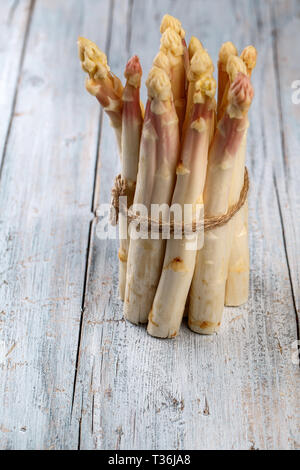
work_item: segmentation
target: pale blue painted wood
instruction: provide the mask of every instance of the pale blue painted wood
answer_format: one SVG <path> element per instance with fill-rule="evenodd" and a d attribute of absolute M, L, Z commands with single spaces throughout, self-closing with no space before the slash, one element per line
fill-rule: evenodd
<path fill-rule="evenodd" d="M 109 1 L 83 1 L 38 0 L 34 9 L 20 79 L 14 117 L 8 142 L 0 186 L 1 227 L 0 240 L 1 274 L 0 289 L 1 309 L 0 318 L 2 354 L 0 362 L 0 447 L 6 449 L 78 448 L 78 422 L 70 427 L 73 392 L 79 335 L 90 221 L 93 216 L 91 212 L 99 119 L 99 107 L 96 101 L 84 91 L 84 73 L 80 70 L 76 42 L 79 34 L 90 36 L 102 44 L 106 40 L 110 7 Z"/>
<path fill-rule="evenodd" d="M 283 222 L 287 255 L 290 271 L 290 276 L 293 288 L 295 307 L 299 314 L 300 304 L 300 225 L 299 221 L 300 205 L 300 113 L 300 50 L 296 45 L 299 38 L 300 24 L 300 3 L 296 0 L 291 0 L 287 2 L 276 2 L 273 6 L 273 21 L 276 33 L 274 37 L 274 50 L 276 65 L 279 112 L 281 116 L 281 136 L 282 158 L 278 158 L 274 166 L 275 175 Z M 297 90 L 292 87 L 297 85 Z"/>
<path fill-rule="evenodd" d="M 15 1 L 17 0 L 5 0 L 0 3 L 0 99 L 0 169 L 3 156 L 6 150 L 6 144 L 11 122 L 13 117 L 16 92 L 19 76 L 20 68 L 22 63 L 24 47 L 26 46 L 26 38 L 29 26 L 31 13 L 31 0 Z"/>
<path fill-rule="evenodd" d="M 289 100 L 291 80 L 299 78 L 298 51 L 289 45 L 299 42 L 299 8 L 296 0 L 275 2 L 211 0 L 185 2 L 166 0 L 93 0 L 81 1 L 37 0 L 32 15 L 19 84 L 0 185 L 0 273 L 0 449 L 7 449 L 94 449 L 199 449 L 298 448 L 299 442 L 297 407 L 299 402 L 299 368 L 291 361 L 292 345 L 297 338 L 295 304 L 299 291 L 299 224 L 298 184 L 299 112 Z M 96 237 L 95 211 L 100 202 L 109 202 L 112 181 L 120 166 L 113 132 L 105 115 L 102 120 L 99 134 L 99 105 L 84 90 L 84 73 L 80 71 L 75 42 L 78 35 L 87 36 L 108 52 L 111 69 L 121 78 L 129 54 L 137 53 L 141 59 L 145 80 L 159 45 L 159 26 L 162 15 L 168 12 L 180 18 L 189 38 L 193 34 L 199 36 L 215 61 L 222 41 L 232 39 L 240 50 L 251 42 L 259 49 L 258 64 L 253 76 L 256 97 L 251 110 L 248 146 L 248 165 L 251 177 L 250 209 L 251 295 L 248 304 L 236 309 L 226 309 L 223 331 L 218 337 L 202 337 L 190 332 L 185 325 L 176 341 L 161 341 L 148 336 L 144 328 L 138 328 L 124 322 L 117 287 L 117 241 L 103 242 Z M 15 2 L 12 37 L 18 38 L 16 52 L 19 65 L 28 16 L 28 2 Z M 17 80 L 18 68 L 14 63 L 13 80 Z M 1 50 L 5 65 L 11 60 Z M 8 120 L 5 116 L 3 130 L 7 129 Z M 9 106 L 15 93 L 10 92 Z"/>
<path fill-rule="evenodd" d="M 76 393 L 77 418 L 81 423 L 81 447 L 103 449 L 251 449 L 297 448 L 299 444 L 299 432 L 295 415 L 299 398 L 299 370 L 291 361 L 292 344 L 297 338 L 296 321 L 281 224 L 273 177 L 274 168 L 278 165 L 275 154 L 282 158 L 280 142 L 281 121 L 276 94 L 276 77 L 273 48 L 271 11 L 267 3 L 246 1 L 235 3 L 220 1 L 190 1 L 188 10 L 183 2 L 133 2 L 132 15 L 118 3 L 113 15 L 130 16 L 132 25 L 130 51 L 140 56 L 144 71 L 144 81 L 159 44 L 159 25 L 163 13 L 168 12 L 180 18 L 188 33 L 198 34 L 216 62 L 219 47 L 224 40 L 232 39 L 240 50 L 249 43 L 255 44 L 259 51 L 259 62 L 253 76 L 256 95 L 250 118 L 248 165 L 251 173 L 250 218 L 251 263 L 251 294 L 248 304 L 237 309 L 226 309 L 224 327 L 219 337 L 203 337 L 193 334 L 184 325 L 178 340 L 164 341 L 149 337 L 143 327 L 136 327 L 124 322 L 117 287 L 117 242 L 97 240 L 94 221 L 91 249 L 91 264 L 88 276 L 85 311 L 83 318 L 81 351 Z M 111 132 L 105 119 L 102 134 L 100 153 L 103 164 L 100 168 L 100 201 L 108 202 L 112 180 L 119 167 L 116 152 L 111 150 Z M 121 75 L 127 50 L 124 27 L 113 23 L 110 55 L 114 61 L 114 71 Z M 284 177 L 278 168 L 278 177 Z"/>

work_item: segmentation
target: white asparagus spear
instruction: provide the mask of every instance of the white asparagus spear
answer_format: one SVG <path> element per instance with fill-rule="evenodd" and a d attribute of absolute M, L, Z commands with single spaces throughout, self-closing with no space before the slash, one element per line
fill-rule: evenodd
<path fill-rule="evenodd" d="M 233 218 L 230 222 L 233 232 L 232 238 L 227 280 L 226 284 L 225 305 L 232 306 L 237 306 L 247 302 L 249 291 L 249 257 L 248 234 L 248 200 L 245 204 L 241 209 Z M 246 153 L 246 149 L 247 131 L 245 133 L 238 157 L 234 172 L 234 175 L 229 198 L 232 205 L 238 198 L 244 182 L 244 172 Z M 256 64 L 256 60 L 257 54 L 256 49 L 252 46 L 247 46 L 242 52 L 241 57 L 247 68 L 249 79 Z"/>
<path fill-rule="evenodd" d="M 168 57 L 170 66 L 171 85 L 174 103 L 179 121 L 179 129 L 182 129 L 185 114 L 186 100 L 186 93 L 185 95 L 186 83 L 185 63 L 184 54 L 184 47 L 181 36 L 173 29 L 169 27 L 163 32 L 161 39 L 161 45 L 160 50 Z"/>
<path fill-rule="evenodd" d="M 210 62 L 208 54 L 205 54 L 205 50 L 202 44 L 198 38 L 192 36 L 188 47 L 189 61 L 189 70 L 187 78 L 188 82 L 186 112 L 184 124 L 184 130 L 188 124 L 190 117 L 191 109 L 193 106 L 193 98 L 195 90 L 194 85 L 196 81 L 200 78 L 201 74 L 206 73 L 212 66 L 212 62 Z M 198 60 L 194 58 L 194 62 L 191 71 L 191 63 L 192 59 L 197 52 L 198 54 Z"/>
<path fill-rule="evenodd" d="M 196 36 L 191 36 L 189 44 L 188 49 L 189 59 L 190 62 L 197 51 L 199 56 L 202 57 L 202 61 L 196 60 L 197 54 L 192 67 L 193 71 L 188 73 L 187 75 L 189 78 L 188 96 L 187 100 L 186 113 L 184 125 L 184 134 L 186 125 L 189 115 L 192 103 L 192 98 L 194 91 L 194 85 L 195 81 L 201 77 L 201 72 L 203 75 L 203 70 L 207 69 L 204 73 L 213 73 L 214 68 L 212 63 L 209 59 L 209 57 L 205 52 L 202 56 L 202 51 L 206 52 L 200 40 Z M 216 111 L 214 111 L 213 116 L 210 127 L 210 134 L 209 144 L 210 146 L 215 132 L 216 120 Z M 184 317 L 188 317 L 188 298 L 185 307 Z"/>
<path fill-rule="evenodd" d="M 185 117 L 182 134 L 184 138 L 188 124 L 190 120 L 191 115 L 191 111 L 193 107 L 193 98 L 195 90 L 195 83 L 204 75 L 212 75 L 214 68 L 211 58 L 198 39 L 192 36 L 189 46 L 189 54 L 190 60 L 189 71 L 187 76 L 188 82 L 188 86 L 187 101 Z M 214 118 L 211 122 L 210 142 L 214 132 Z"/>
<path fill-rule="evenodd" d="M 189 56 L 185 39 L 185 33 L 184 29 L 183 29 L 180 21 L 176 18 L 170 15 L 166 14 L 163 18 L 161 22 L 160 29 L 161 34 L 162 34 L 169 28 L 173 29 L 181 38 L 183 47 L 184 66 L 185 68 L 185 75 L 186 77 L 188 72 L 189 66 Z M 187 79 L 185 84 L 187 89 Z"/>
<path fill-rule="evenodd" d="M 225 295 L 225 306 L 240 306 L 248 300 L 249 290 L 249 271 L 250 265 L 249 256 L 248 233 L 248 200 L 239 211 L 228 223 L 230 227 L 230 237 L 229 246 L 231 247 L 228 268 Z M 244 173 L 246 153 L 247 129 L 246 129 L 238 155 L 234 170 L 234 174 L 229 198 L 230 204 L 236 203 L 244 182 Z"/>
<path fill-rule="evenodd" d="M 228 106 L 221 120 L 218 124 L 216 132 L 209 155 L 207 176 L 204 193 L 205 216 L 223 215 L 228 209 L 230 187 L 234 168 L 248 123 L 247 115 L 253 96 L 253 90 L 249 78 L 242 73 L 238 73 L 229 89 L 228 98 Z M 221 323 L 224 306 L 225 289 L 230 251 L 230 238 L 231 232 L 230 225 L 227 224 L 205 232 L 203 249 L 198 253 L 196 265 L 190 293 L 189 316 L 189 327 L 195 332 L 205 334 L 211 334 L 218 331 Z"/>
<path fill-rule="evenodd" d="M 123 87 L 121 81 L 114 75 L 110 71 L 107 61 L 106 55 L 91 41 L 82 37 L 78 37 L 78 50 L 81 63 L 82 69 L 89 74 L 89 78 L 86 79 L 86 88 L 89 93 L 96 97 L 109 117 L 112 126 L 115 132 L 120 156 L 121 156 L 122 113 L 122 101 Z"/>
<path fill-rule="evenodd" d="M 204 51 L 204 48 L 200 40 L 196 37 L 192 36 L 189 43 L 188 50 L 188 54 L 189 64 L 187 76 L 191 79 L 188 82 L 186 111 L 183 134 L 185 130 L 192 103 L 192 98 L 194 91 L 194 86 L 193 84 L 197 78 L 196 74 L 191 75 L 190 68 L 190 62 L 192 58 L 197 51 Z M 212 141 L 215 130 L 216 114 L 215 110 L 214 116 L 211 122 L 210 143 Z M 189 298 L 187 298 L 184 314 L 183 316 L 186 317 L 188 316 L 188 304 Z M 208 60 L 207 64 L 208 64 L 207 68 L 209 73 L 209 71 L 213 72 L 213 67 Z M 200 77 L 198 75 L 198 80 Z M 195 71 L 195 65 L 194 68 Z"/>
<path fill-rule="evenodd" d="M 149 211 L 151 204 L 170 204 L 174 188 L 179 150 L 179 132 L 178 119 L 173 101 L 170 80 L 165 72 L 157 67 L 153 67 L 150 72 L 146 83 L 148 90 L 148 97 L 141 139 L 138 175 L 134 203 L 145 205 Z M 146 323 L 152 303 L 161 271 L 165 248 L 165 239 L 131 239 L 127 264 L 126 289 L 124 307 L 124 317 L 133 323 Z"/>
<path fill-rule="evenodd" d="M 227 59 L 226 67 L 226 71 L 228 79 L 226 85 L 225 89 L 223 93 L 221 104 L 218 110 L 217 120 L 219 121 L 224 114 L 227 108 L 228 104 L 228 93 L 230 85 L 232 82 L 232 78 L 236 76 L 238 72 L 245 74 L 247 74 L 247 68 L 245 64 L 242 59 L 235 55 L 230 55 Z M 231 81 L 230 79 L 231 76 Z"/>
<path fill-rule="evenodd" d="M 219 120 L 221 116 L 220 109 L 222 104 L 224 93 L 228 93 L 229 76 L 226 69 L 228 60 L 231 55 L 237 56 L 238 52 L 236 48 L 232 42 L 228 41 L 228 42 L 223 43 L 221 47 L 219 52 L 218 67 L 218 84 L 217 107 L 217 120 Z"/>
<path fill-rule="evenodd" d="M 188 49 L 188 59 L 189 65 L 188 69 L 187 77 L 189 77 L 188 81 L 187 92 L 187 97 L 186 112 L 185 119 L 183 127 L 183 135 L 185 135 L 187 125 L 191 110 L 191 106 L 193 105 L 193 100 L 192 100 L 194 92 L 194 83 L 197 77 L 195 74 L 191 76 L 190 67 L 190 62 L 196 51 L 203 51 L 204 49 L 203 45 L 197 37 L 193 36 L 190 39 Z M 188 295 L 185 306 L 183 317 L 188 317 L 188 313 L 189 295 Z M 214 118 L 211 123 L 211 133 L 210 142 L 214 133 Z"/>
<path fill-rule="evenodd" d="M 143 119 L 140 103 L 140 87 L 142 71 L 138 56 L 133 56 L 128 62 L 126 66 L 124 75 L 126 79 L 126 83 L 123 94 L 122 129 L 122 168 L 121 172 L 122 178 L 126 180 L 127 184 L 127 206 L 130 207 L 133 202 L 135 190 L 138 167 L 140 141 Z M 120 240 L 119 257 L 119 291 L 120 297 L 123 301 L 125 296 L 127 261 L 130 240 L 128 233 L 127 219 L 120 211 L 119 218 L 119 236 Z"/>
<path fill-rule="evenodd" d="M 170 65 L 169 60 L 166 54 L 165 54 L 161 51 L 159 51 L 153 61 L 153 65 L 154 65 L 165 70 L 171 80 Z M 186 307 L 185 310 L 184 316 L 187 316 L 188 314 L 188 310 Z M 194 39 L 199 42 L 201 42 L 195 38 Z M 189 65 L 189 59 L 187 62 L 188 62 Z M 191 46 L 191 41 L 190 44 Z"/>
<path fill-rule="evenodd" d="M 194 212 L 197 204 L 201 204 L 206 172 L 210 127 L 210 122 L 213 116 L 215 104 L 214 99 L 216 84 L 212 76 L 207 75 L 201 78 L 195 85 L 195 91 L 193 99 L 194 104 L 182 149 L 180 162 L 177 168 L 177 180 L 171 204 L 179 204 L 183 210 L 186 204 L 191 205 Z M 167 241 L 166 251 L 164 261 L 163 268 L 151 311 L 150 311 L 147 331 L 150 335 L 158 337 L 175 337 L 179 330 L 193 274 L 197 249 L 197 242 L 193 249 L 187 246 L 187 239 L 183 237 L 182 239 L 171 239 Z M 191 223 L 192 221 L 185 217 L 184 223 Z M 197 241 L 197 233 L 193 239 Z M 194 219 L 194 213 L 190 216 Z"/>

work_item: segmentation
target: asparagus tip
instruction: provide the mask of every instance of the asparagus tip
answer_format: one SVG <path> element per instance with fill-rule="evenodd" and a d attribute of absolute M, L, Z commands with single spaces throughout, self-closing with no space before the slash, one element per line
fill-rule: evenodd
<path fill-rule="evenodd" d="M 127 78 L 132 75 L 138 74 L 142 75 L 142 70 L 138 55 L 133 55 L 128 61 L 126 65 L 124 76 Z"/>
<path fill-rule="evenodd" d="M 228 59 L 226 67 L 226 70 L 229 77 L 231 83 L 234 82 L 234 81 L 240 71 L 243 75 L 247 75 L 247 68 L 245 64 L 242 59 L 234 55 L 231 55 Z"/>
<path fill-rule="evenodd" d="M 257 51 L 255 47 L 251 45 L 249 45 L 242 51 L 241 58 L 245 64 L 248 70 L 252 71 L 255 67 L 256 65 L 257 55 Z"/>
<path fill-rule="evenodd" d="M 190 61 L 191 59 L 197 50 L 202 50 L 204 49 L 202 44 L 200 40 L 196 37 L 194 36 L 192 36 L 190 40 L 188 48 L 189 55 Z"/>
<path fill-rule="evenodd" d="M 79 58 L 81 62 L 82 69 L 89 74 L 90 78 L 95 79 L 100 78 L 104 78 L 110 70 L 107 62 L 107 58 L 105 54 L 97 46 L 97 45 L 88 39 L 79 36 L 78 41 L 78 48 Z"/>
<path fill-rule="evenodd" d="M 160 27 L 160 31 L 162 34 L 169 28 L 173 29 L 182 39 L 185 37 L 185 32 L 182 27 L 181 22 L 176 18 L 170 15 L 166 14 L 165 14 L 162 19 Z"/>
<path fill-rule="evenodd" d="M 157 55 L 155 57 L 153 61 L 153 66 L 155 66 L 162 69 L 163 70 L 168 74 L 169 77 L 170 73 L 170 64 L 168 56 L 162 51 L 159 51 Z"/>
<path fill-rule="evenodd" d="M 212 99 L 214 97 L 216 90 L 216 81 L 213 77 L 212 75 L 206 74 L 199 79 L 195 82 L 195 91 L 193 99 L 194 103 L 196 103 L 203 102 L 205 97 L 206 96 Z"/>
<path fill-rule="evenodd" d="M 168 76 L 164 70 L 154 66 L 150 71 L 148 77 L 146 81 L 146 85 L 148 89 L 148 96 L 151 98 L 155 98 L 160 100 L 165 101 L 171 98 L 172 94 L 171 89 L 171 84 L 170 80 Z"/>
<path fill-rule="evenodd" d="M 183 46 L 182 39 L 178 33 L 173 29 L 169 27 L 169 28 L 166 29 L 162 35 L 160 43 L 161 43 L 161 48 L 162 52 L 167 53 L 169 52 L 175 56 L 178 56 L 183 55 Z"/>
<path fill-rule="evenodd" d="M 212 74 L 214 69 L 213 63 L 208 53 L 205 49 L 198 49 L 194 54 L 190 62 L 190 69 L 188 79 L 191 80 L 197 80 L 201 75 L 206 74 Z"/>
<path fill-rule="evenodd" d="M 141 65 L 139 59 L 137 55 L 134 55 L 134 56 L 130 58 L 126 65 L 124 75 L 130 85 L 134 86 L 136 88 L 140 86 L 142 71 Z"/>
<path fill-rule="evenodd" d="M 232 42 L 228 41 L 228 42 L 223 43 L 220 49 L 219 54 L 219 62 L 225 65 L 226 65 L 228 60 L 230 56 L 237 56 L 238 54 L 237 48 L 236 48 Z"/>

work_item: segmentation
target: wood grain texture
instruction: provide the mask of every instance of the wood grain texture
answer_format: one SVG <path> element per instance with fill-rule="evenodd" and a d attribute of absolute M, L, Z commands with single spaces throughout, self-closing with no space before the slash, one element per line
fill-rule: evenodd
<path fill-rule="evenodd" d="M 299 157 L 300 151 L 300 105 L 293 102 L 292 96 L 295 91 L 291 86 L 295 81 L 300 79 L 300 51 L 298 47 L 294 47 L 294 39 L 299 37 L 300 25 L 300 3 L 294 0 L 290 0 L 282 2 L 276 2 L 273 6 L 272 14 L 273 24 L 273 42 L 277 89 L 277 96 L 281 130 L 281 137 L 282 159 L 274 168 L 274 180 L 278 197 L 282 221 L 282 225 L 289 270 L 289 275 L 293 291 L 295 313 L 299 316 L 300 306 L 300 265 L 299 261 L 300 249 L 300 226 L 299 222 L 300 206 L 300 161 Z M 298 321 L 298 339 L 300 338 L 299 319 Z"/>
<path fill-rule="evenodd" d="M 17 87 L 21 69 L 31 20 L 31 16 L 33 4 L 33 0 L 25 0 L 21 2 L 14 0 L 0 1 L 0 101 L 0 113 L 1 117 L 0 124 L 0 173 L 1 175 L 2 160 L 5 155 L 7 142 L 11 124 L 13 117 L 17 92 Z"/>
<path fill-rule="evenodd" d="M 278 108 L 276 71 L 275 71 L 272 9 L 270 3 L 257 1 L 228 2 L 214 1 L 189 2 L 189 8 L 182 2 L 161 1 L 133 2 L 132 12 L 126 13 L 127 5 L 115 2 L 110 55 L 115 54 L 115 70 L 121 73 L 122 67 L 121 59 L 126 53 L 125 40 L 118 41 L 117 34 L 125 38 L 126 32 L 114 23 L 122 15 L 131 18 L 130 51 L 138 54 L 144 67 L 144 80 L 159 43 L 159 25 L 162 15 L 167 12 L 179 17 L 190 34 L 199 35 L 216 62 L 219 47 L 224 40 L 232 39 L 240 49 L 252 42 L 259 48 L 259 63 L 254 75 L 256 97 L 250 116 L 248 163 L 251 175 L 250 217 L 251 251 L 251 296 L 247 305 L 237 309 L 226 309 L 223 329 L 219 337 L 204 337 L 193 334 L 183 325 L 179 339 L 172 341 L 163 341 L 148 337 L 145 329 L 128 324 L 122 318 L 122 306 L 117 297 L 117 243 L 113 241 L 102 241 L 97 238 L 95 221 L 91 243 L 91 261 L 86 292 L 74 410 L 74 418 L 80 422 L 81 432 L 80 447 L 84 449 L 251 449 L 293 449 L 299 446 L 297 407 L 299 400 L 299 369 L 291 360 L 292 343 L 297 339 L 296 317 L 283 236 L 282 218 L 279 208 L 288 194 L 276 191 L 273 175 L 276 170 L 278 178 L 285 178 L 279 167 L 282 160 L 280 112 Z M 117 169 L 117 158 L 108 145 L 110 134 L 104 126 L 101 139 L 100 202 L 108 202 L 110 184 Z M 143 18 L 147 18 L 147 35 L 145 31 Z M 222 11 L 222 15 L 216 15 L 215 11 Z"/>
<path fill-rule="evenodd" d="M 0 448 L 7 449 L 77 448 L 78 428 L 71 430 L 70 425 L 74 380 L 90 224 L 99 119 L 99 107 L 96 101 L 84 91 L 84 73 L 80 70 L 76 44 L 78 33 L 89 36 L 101 43 L 105 42 L 109 13 L 109 2 L 86 1 L 80 3 L 76 1 L 42 0 L 35 3 L 23 64 L 15 109 L 0 186 L 1 227 L 0 242 L 1 270 L 0 293 L 1 302 L 0 317 L 1 338 L 0 383 Z"/>
<path fill-rule="evenodd" d="M 288 45 L 300 42 L 298 0 L 271 1 L 247 0 L 189 0 L 188 4 L 178 0 L 70 0 L 37 0 L 29 23 L 28 2 L 10 2 L 17 31 L 9 31 L 10 37 L 18 37 L 18 63 L 13 72 L 14 84 L 19 77 L 19 92 L 10 91 L 8 105 L 14 111 L 5 118 L 3 136 L 8 135 L 0 184 L 0 449 L 294 449 L 300 447 L 299 418 L 299 367 L 291 361 L 292 345 L 297 339 L 297 308 L 299 304 L 299 108 L 291 102 L 291 81 L 300 79 L 299 52 Z M 184 323 L 179 337 L 173 341 L 159 340 L 148 336 L 145 329 L 124 322 L 118 294 L 117 240 L 100 240 L 96 235 L 99 219 L 94 216 L 100 203 L 109 202 L 113 178 L 120 170 L 119 159 L 112 129 L 93 98 L 84 91 L 84 74 L 80 70 L 76 52 L 77 35 L 87 36 L 107 51 L 112 71 L 121 78 L 128 55 L 137 53 L 142 61 L 144 82 L 159 45 L 159 26 L 161 18 L 167 12 L 180 18 L 189 38 L 193 33 L 201 39 L 216 63 L 219 47 L 226 40 L 233 40 L 240 50 L 251 42 L 259 49 L 258 64 L 253 76 L 256 95 L 251 111 L 248 144 L 248 164 L 251 180 L 250 199 L 251 295 L 248 303 L 240 308 L 226 308 L 222 332 L 217 336 L 205 337 L 193 334 Z M 146 92 L 144 87 L 142 96 L 145 103 Z"/>

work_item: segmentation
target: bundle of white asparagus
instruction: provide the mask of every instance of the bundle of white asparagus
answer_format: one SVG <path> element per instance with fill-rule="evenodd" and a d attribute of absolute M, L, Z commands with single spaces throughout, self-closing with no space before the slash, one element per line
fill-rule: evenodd
<path fill-rule="evenodd" d="M 98 99 L 109 118 L 116 135 L 121 161 L 121 179 L 127 199 L 119 198 L 119 294 L 124 303 L 124 317 L 134 324 L 148 323 L 147 331 L 152 336 L 173 338 L 178 334 L 183 315 L 187 313 L 189 329 L 202 334 L 216 333 L 221 325 L 224 305 L 238 306 L 247 301 L 249 280 L 248 217 L 247 198 L 245 203 L 240 203 L 245 189 L 245 165 L 248 113 L 253 96 L 253 89 L 249 79 L 256 64 L 256 49 L 252 46 L 245 47 L 239 58 L 236 46 L 230 42 L 224 43 L 219 51 L 217 97 L 215 101 L 216 82 L 213 77 L 214 68 L 211 58 L 199 39 L 192 36 L 187 48 L 184 31 L 179 20 L 166 14 L 161 23 L 161 44 L 146 81 L 148 96 L 145 113 L 140 98 L 140 90 L 142 71 L 138 56 L 133 56 L 127 63 L 125 70 L 126 83 L 123 89 L 121 81 L 110 71 L 105 54 L 91 41 L 79 37 L 79 55 L 82 67 L 89 75 L 86 81 L 86 89 Z M 199 207 L 204 208 L 205 229 L 193 228 L 188 235 L 184 228 L 195 226 Z M 174 209 L 181 212 L 180 236 L 175 235 Z"/>

